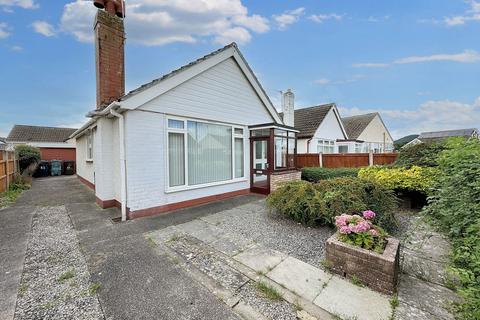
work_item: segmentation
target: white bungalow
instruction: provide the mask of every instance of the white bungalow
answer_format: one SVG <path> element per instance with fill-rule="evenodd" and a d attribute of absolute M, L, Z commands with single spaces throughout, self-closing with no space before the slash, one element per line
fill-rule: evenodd
<path fill-rule="evenodd" d="M 112 206 L 121 207 L 123 220 L 162 212 L 252 192 L 267 193 L 281 181 L 300 178 L 300 174 L 295 169 L 294 157 L 296 144 L 296 130 L 285 125 L 234 42 L 124 95 L 123 51 L 124 35 L 123 20 L 105 11 L 98 10 L 95 24 L 97 83 L 97 109 L 87 114 L 91 119 L 71 136 L 77 140 L 77 174 L 82 181 L 94 189 L 98 204 L 105 208 Z"/>

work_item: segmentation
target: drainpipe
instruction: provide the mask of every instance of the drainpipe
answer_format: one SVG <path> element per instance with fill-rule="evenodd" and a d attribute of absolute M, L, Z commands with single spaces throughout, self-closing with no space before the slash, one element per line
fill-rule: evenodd
<path fill-rule="evenodd" d="M 111 114 L 119 119 L 119 139 L 120 147 L 119 145 L 120 157 L 120 161 L 121 193 L 121 220 L 126 222 L 127 216 L 127 209 L 126 205 L 127 199 L 126 176 L 126 168 L 125 145 L 124 122 L 124 116 L 112 109 L 110 109 L 110 114 Z"/>

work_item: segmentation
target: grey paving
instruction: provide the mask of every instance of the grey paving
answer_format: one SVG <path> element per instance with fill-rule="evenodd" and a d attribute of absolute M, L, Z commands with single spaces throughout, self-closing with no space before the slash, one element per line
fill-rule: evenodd
<path fill-rule="evenodd" d="M 142 234 L 146 232 L 184 223 L 209 214 L 231 209 L 239 205 L 258 200 L 258 196 L 243 196 L 224 201 L 182 210 L 160 216 L 139 219 L 122 223 L 113 223 L 111 219 L 121 215 L 116 209 L 102 210 L 96 205 L 93 192 L 82 184 L 73 176 L 36 179 L 31 189 L 25 192 L 13 207 L 0 211 L 1 224 L 0 229 L 0 257 L 2 258 L 0 278 L 0 319 L 12 319 L 15 309 L 16 298 L 22 269 L 28 235 L 32 219 L 32 213 L 36 207 L 54 207 L 65 206 L 77 236 L 81 250 L 86 259 L 91 276 L 91 281 L 101 284 L 98 294 L 102 309 L 107 319 L 238 319 L 237 315 L 227 306 L 190 277 L 173 261 L 166 256 L 156 253 Z"/>
<path fill-rule="evenodd" d="M 17 297 L 18 288 L 20 283 L 24 260 L 27 247 L 28 237 L 31 225 L 34 207 L 30 206 L 17 206 L 0 210 L 0 304 L 0 319 L 13 319 Z"/>

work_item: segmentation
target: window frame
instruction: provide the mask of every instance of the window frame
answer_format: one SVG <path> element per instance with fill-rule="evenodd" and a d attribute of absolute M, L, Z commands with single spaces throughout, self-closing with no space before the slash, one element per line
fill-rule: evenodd
<path fill-rule="evenodd" d="M 317 153 L 328 154 L 335 154 L 336 152 L 335 148 L 336 146 L 335 140 L 323 139 L 318 139 L 317 142 Z M 330 147 L 332 148 L 332 152 L 327 152 L 329 153 L 324 152 L 324 147 Z M 322 151 L 319 151 L 320 147 L 319 149 L 320 143 L 322 146 Z M 327 142 L 328 144 L 328 145 L 326 144 Z"/>
<path fill-rule="evenodd" d="M 86 146 L 85 161 L 88 162 L 93 162 L 94 160 L 94 130 L 92 129 L 93 130 L 89 130 L 86 136 L 86 143 L 85 141 Z"/>
<path fill-rule="evenodd" d="M 274 128 L 273 131 L 273 171 L 286 171 L 296 169 L 296 161 L 295 157 L 297 148 L 297 141 L 296 134 L 291 135 L 289 130 L 281 129 Z M 285 166 L 277 167 L 276 138 L 286 139 L 285 150 L 286 150 L 285 157 Z M 293 156 L 294 158 L 292 167 L 289 163 L 290 156 L 289 147 L 292 142 L 294 147 L 293 152 Z"/>
<path fill-rule="evenodd" d="M 191 190 L 208 187 L 222 185 L 247 181 L 246 170 L 247 161 L 246 156 L 247 151 L 246 148 L 246 133 L 249 129 L 243 126 L 225 123 L 214 121 L 183 117 L 173 116 L 167 116 L 165 122 L 165 138 L 166 148 L 165 156 L 166 160 L 165 189 L 165 193 L 169 193 L 188 190 Z M 215 125 L 219 125 L 227 127 L 231 127 L 231 149 L 232 179 L 207 183 L 193 185 L 189 185 L 188 176 L 188 121 Z M 184 173 L 185 177 L 183 185 L 171 187 L 170 182 L 169 145 L 169 133 L 180 133 L 184 135 Z M 243 176 L 241 177 L 235 178 L 235 139 L 238 139 L 243 138 Z M 168 124 L 170 120 L 184 121 L 183 129 L 177 128 L 169 128 Z M 243 133 L 239 134 L 235 133 L 235 129 L 241 129 Z"/>

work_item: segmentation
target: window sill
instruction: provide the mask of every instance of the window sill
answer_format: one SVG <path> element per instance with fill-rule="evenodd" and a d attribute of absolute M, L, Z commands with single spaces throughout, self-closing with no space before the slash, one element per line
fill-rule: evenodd
<path fill-rule="evenodd" d="M 165 193 L 172 193 L 192 190 L 217 186 L 230 184 L 243 182 L 247 182 L 249 180 L 246 178 L 239 178 L 237 179 L 217 182 L 198 185 L 189 186 L 169 187 L 166 188 Z"/>

